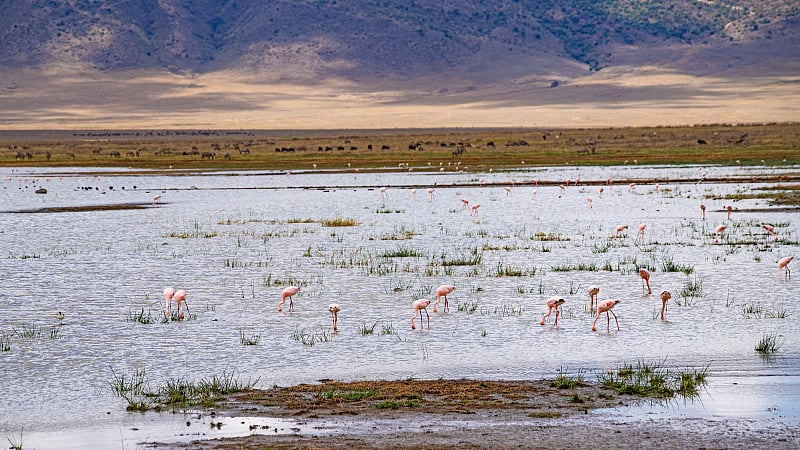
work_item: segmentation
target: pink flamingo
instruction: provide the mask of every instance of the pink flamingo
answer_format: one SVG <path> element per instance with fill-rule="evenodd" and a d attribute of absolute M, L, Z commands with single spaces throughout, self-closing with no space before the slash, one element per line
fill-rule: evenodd
<path fill-rule="evenodd" d="M 723 233 L 726 229 L 727 227 L 724 225 L 720 225 L 716 227 L 715 232 L 716 236 L 715 241 L 715 243 L 718 243 L 721 238 Z"/>
<path fill-rule="evenodd" d="M 471 216 L 477 216 L 478 212 L 478 208 L 480 207 L 480 204 L 474 204 L 471 206 L 470 215 Z"/>
<path fill-rule="evenodd" d="M 437 307 L 442 297 L 444 298 L 443 312 L 448 312 L 449 308 L 447 296 L 455 290 L 455 286 L 451 285 L 443 285 L 436 289 L 436 300 L 433 306 L 433 311 L 434 313 L 438 312 Z"/>
<path fill-rule="evenodd" d="M 416 198 L 416 194 L 417 190 L 418 189 L 415 188 L 411 189 L 411 192 L 412 198 Z"/>
<path fill-rule="evenodd" d="M 726 207 L 727 213 L 727 219 L 730 220 L 731 218 L 731 214 L 733 210 L 733 209 L 731 205 L 727 205 Z"/>
<path fill-rule="evenodd" d="M 767 224 L 763 224 L 762 227 L 772 235 L 776 241 L 778 240 L 778 236 L 775 230 L 774 226 Z"/>
<path fill-rule="evenodd" d="M 620 330 L 617 317 L 612 310 L 615 306 L 622 301 L 618 299 L 614 299 L 612 300 L 606 300 L 598 303 L 597 309 L 597 313 L 592 326 L 592 331 L 596 331 L 596 323 L 599 318 L 601 314 L 605 312 L 607 317 L 607 325 L 610 332 L 610 318 L 608 314 L 611 313 L 615 317 L 615 321 L 617 325 L 618 331 Z"/>
<path fill-rule="evenodd" d="M 658 183 L 656 183 L 655 186 L 655 191 L 658 192 L 659 192 L 660 187 Z"/>
<path fill-rule="evenodd" d="M 590 310 L 593 311 L 594 309 L 594 303 L 597 299 L 597 295 L 599 294 L 600 288 L 597 286 L 592 285 L 594 286 L 590 286 L 587 290 L 588 295 L 589 293 L 590 301 Z"/>
<path fill-rule="evenodd" d="M 660 297 L 662 301 L 662 307 L 660 315 L 661 315 L 661 321 L 665 320 L 665 316 L 667 308 L 667 304 L 668 300 L 672 297 L 671 293 L 665 290 L 660 293 Z"/>
<path fill-rule="evenodd" d="M 547 304 L 548 309 L 546 314 L 541 318 L 540 325 L 545 325 L 545 319 L 549 316 L 554 309 L 556 314 L 555 319 L 554 326 L 557 326 L 558 319 L 560 314 L 560 306 L 566 302 L 563 298 L 557 298 L 553 297 L 553 298 L 548 299 Z"/>
<path fill-rule="evenodd" d="M 536 199 L 537 191 L 535 187 L 532 191 L 532 200 L 535 200 Z"/>
<path fill-rule="evenodd" d="M 615 232 L 615 238 L 620 237 L 622 237 L 625 231 L 628 227 L 628 225 L 620 225 L 616 227 Z"/>
<path fill-rule="evenodd" d="M 160 204 L 161 195 L 155 195 L 153 198 L 153 206 L 158 206 L 159 202 Z"/>
<path fill-rule="evenodd" d="M 431 202 L 433 201 L 434 197 L 434 191 L 436 191 L 432 188 L 428 188 L 427 191 L 428 197 L 428 201 Z"/>
<path fill-rule="evenodd" d="M 414 315 L 411 320 L 411 326 L 412 330 L 416 329 L 414 321 L 419 313 L 421 325 L 424 328 L 421 316 L 422 311 L 425 311 L 427 317 L 428 323 L 428 328 L 430 328 L 430 319 L 427 310 L 428 305 L 430 304 L 430 300 L 424 299 L 420 299 L 413 302 Z"/>
<path fill-rule="evenodd" d="M 643 244 L 645 237 L 645 230 L 647 226 L 646 223 L 642 223 L 638 226 L 639 234 L 638 232 L 638 237 L 641 241 Z"/>
<path fill-rule="evenodd" d="M 183 320 L 185 315 L 181 312 L 181 305 L 185 306 L 186 313 L 190 314 L 188 303 L 186 300 L 186 292 L 184 289 L 180 289 L 175 291 L 174 298 L 176 302 L 180 319 Z"/>
<path fill-rule="evenodd" d="M 602 200 L 604 192 L 604 188 L 602 187 L 600 187 L 599 190 L 599 198 L 601 198 Z"/>
<path fill-rule="evenodd" d="M 504 189 L 506 193 L 507 196 L 511 195 L 512 192 L 512 188 L 510 187 L 504 187 Z"/>
<path fill-rule="evenodd" d="M 333 330 L 334 332 L 338 331 L 338 326 L 337 328 L 338 320 L 338 313 L 340 309 L 339 305 L 334 303 L 335 304 L 330 304 L 328 310 L 331 312 L 333 324 Z"/>
<path fill-rule="evenodd" d="M 163 293 L 165 300 L 165 317 L 169 318 L 171 314 L 170 309 L 172 297 L 173 299 L 176 290 L 172 287 L 168 287 L 164 289 Z"/>
<path fill-rule="evenodd" d="M 700 205 L 701 213 L 701 220 L 705 220 L 706 219 L 705 214 L 706 210 L 706 206 L 703 204 Z"/>
<path fill-rule="evenodd" d="M 639 270 L 639 274 L 642 280 L 643 292 L 644 294 L 646 284 L 647 294 L 651 294 L 652 292 L 649 281 L 650 277 L 650 272 L 645 268 L 640 268 Z"/>
<path fill-rule="evenodd" d="M 278 306 L 278 312 L 282 312 L 282 306 L 285 302 L 288 296 L 290 303 L 289 308 L 289 312 L 293 312 L 293 302 L 292 297 L 301 291 L 301 288 L 296 286 L 289 286 L 282 291 L 281 297 L 281 301 Z"/>
<path fill-rule="evenodd" d="M 628 191 L 630 192 L 634 190 L 636 186 L 636 183 L 631 183 L 630 182 Z"/>
<path fill-rule="evenodd" d="M 463 207 L 464 209 L 468 209 L 469 205 L 469 200 L 465 198 L 460 198 L 461 203 L 462 201 Z"/>
<path fill-rule="evenodd" d="M 593 199 L 591 196 L 587 198 L 588 206 L 590 210 L 592 207 Z"/>
<path fill-rule="evenodd" d="M 387 199 L 387 195 L 386 193 L 388 189 L 388 187 L 381 187 L 379 190 L 379 200 L 385 200 Z"/>
<path fill-rule="evenodd" d="M 785 269 L 786 272 L 785 279 L 787 282 L 790 277 L 790 270 L 788 264 L 793 261 L 794 256 L 791 256 L 782 258 L 778 261 L 778 267 L 779 269 L 778 278 L 780 281 L 781 272 Z"/>

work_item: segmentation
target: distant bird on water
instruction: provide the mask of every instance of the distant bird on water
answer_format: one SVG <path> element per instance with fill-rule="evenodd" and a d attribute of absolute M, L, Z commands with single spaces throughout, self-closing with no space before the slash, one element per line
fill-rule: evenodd
<path fill-rule="evenodd" d="M 282 312 L 282 306 L 285 302 L 287 297 L 289 299 L 289 312 L 293 312 L 293 304 L 292 297 L 301 291 L 301 288 L 296 286 L 289 286 L 282 291 L 281 297 L 281 301 L 278 306 L 278 312 Z"/>

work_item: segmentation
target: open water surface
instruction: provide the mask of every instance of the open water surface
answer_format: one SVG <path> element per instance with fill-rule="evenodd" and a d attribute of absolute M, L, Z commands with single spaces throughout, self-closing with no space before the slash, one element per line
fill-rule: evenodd
<path fill-rule="evenodd" d="M 585 185 L 586 180 L 631 179 L 692 180 L 705 172 L 710 178 L 797 172 L 795 167 L 710 167 L 622 166 L 597 168 L 570 167 L 487 173 L 397 171 L 386 173 L 286 173 L 268 172 L 142 174 L 66 169 L 0 169 L 0 342 L 11 348 L 0 352 L 0 439 L 22 436 L 26 448 L 134 447 L 140 442 L 194 437 L 193 420 L 179 414 L 131 413 L 109 385 L 115 375 L 143 370 L 153 387 L 171 379 L 198 380 L 230 373 L 263 387 L 321 380 L 432 378 L 535 379 L 555 376 L 561 369 L 590 378 L 626 362 L 660 362 L 672 368 L 709 368 L 709 392 L 696 404 L 671 408 L 671 414 L 799 418 L 800 308 L 796 279 L 778 280 L 777 260 L 798 253 L 798 213 L 767 205 L 767 200 L 724 200 L 725 194 L 752 193 L 763 184 L 674 182 L 629 185 Z M 139 311 L 160 318 L 165 286 L 187 289 L 191 320 L 144 324 L 131 320 Z M 430 328 L 410 330 L 413 299 L 434 297 L 439 284 L 455 284 L 448 314 L 430 312 Z M 586 287 L 600 285 L 600 299 L 618 298 L 619 332 L 602 317 L 594 334 Z M 558 327 L 538 325 L 550 296 L 566 298 Z M 276 313 L 281 291 L 289 283 L 304 288 L 294 299 L 295 312 Z M 761 358 L 753 348 L 767 334 L 775 334 L 783 345 L 772 359 Z M 36 213 L 43 208 L 100 206 L 138 206 L 134 209 Z M 637 267 L 650 267 L 653 295 L 643 295 Z M 340 304 L 339 333 L 332 334 L 328 304 Z M 666 322 L 659 319 L 661 290 L 672 291 Z M 585 180 L 565 189 L 534 182 Z M 463 207 L 460 197 L 481 205 L 474 217 Z M 324 226 L 336 218 L 356 220 L 355 226 Z M 776 225 L 777 241 L 760 226 L 765 223 Z M 613 238 L 616 226 L 629 225 L 625 237 Z M 666 271 L 667 260 L 692 272 Z M 637 237 L 639 223 L 647 223 L 643 243 Z M 377 323 L 374 334 L 362 335 L 359 329 Z M 242 345 L 242 336 L 259 339 L 258 345 Z M 314 346 L 302 343 L 301 336 L 317 336 Z M 700 203 L 707 205 L 706 221 L 700 220 Z M 730 203 L 735 208 L 730 221 L 723 209 Z M 720 224 L 728 227 L 718 238 L 714 230 Z M 153 206 L 153 195 L 161 195 L 161 205 Z"/>

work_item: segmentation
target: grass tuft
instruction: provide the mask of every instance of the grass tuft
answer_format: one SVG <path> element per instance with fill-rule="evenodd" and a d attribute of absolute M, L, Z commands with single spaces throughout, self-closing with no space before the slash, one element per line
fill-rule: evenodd
<path fill-rule="evenodd" d="M 768 334 L 763 336 L 760 341 L 756 344 L 755 349 L 757 352 L 763 355 L 770 355 L 775 353 L 779 350 L 783 343 L 778 340 L 778 336 L 775 334 Z"/>

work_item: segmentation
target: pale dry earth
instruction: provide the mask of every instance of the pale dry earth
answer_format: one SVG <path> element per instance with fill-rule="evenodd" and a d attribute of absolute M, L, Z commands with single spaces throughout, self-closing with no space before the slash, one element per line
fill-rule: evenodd
<path fill-rule="evenodd" d="M 0 69 L 0 130 L 61 129 L 207 128 L 220 129 L 361 129 L 467 127 L 612 127 L 731 123 L 791 122 L 800 120 L 800 76 L 782 75 L 768 76 L 744 73 L 697 76 L 654 66 L 617 66 L 551 85 L 553 79 L 543 75 L 519 78 L 497 85 L 453 81 L 446 85 L 438 82 L 429 86 L 401 87 L 388 83 L 366 87 L 344 80 L 333 79 L 303 83 L 267 81 L 258 75 L 228 71 L 202 74 L 154 72 L 87 72 L 78 68 L 52 67 L 48 70 Z"/>

